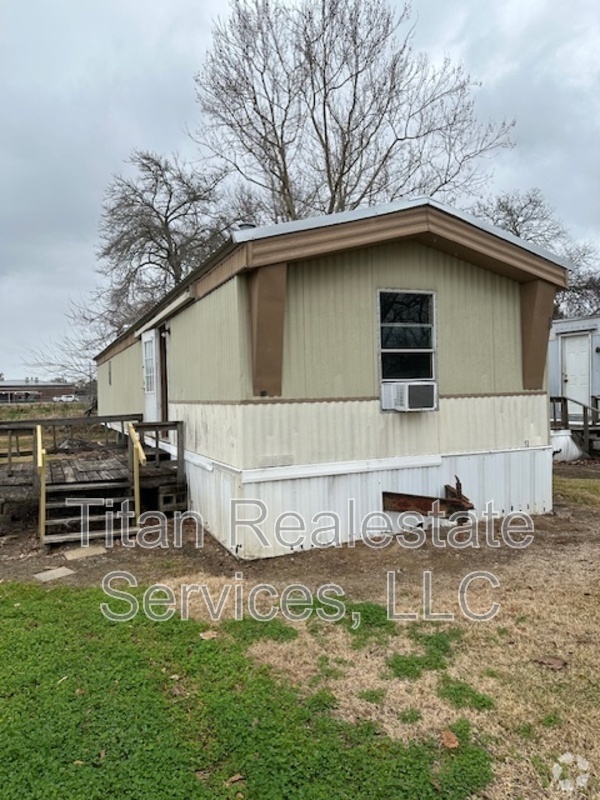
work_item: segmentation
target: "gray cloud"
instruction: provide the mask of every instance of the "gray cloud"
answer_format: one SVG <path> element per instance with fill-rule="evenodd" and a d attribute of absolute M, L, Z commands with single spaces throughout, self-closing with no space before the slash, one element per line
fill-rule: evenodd
<path fill-rule="evenodd" d="M 84 4 L 78 0 L 30 0 L 26 3 L 3 3 L 0 8 L 0 101 L 3 112 L 0 139 L 0 370 L 15 378 L 23 374 L 22 351 L 40 341 L 61 336 L 68 299 L 92 287 L 96 233 L 104 188 L 134 147 L 194 156 L 195 150 L 184 131 L 199 124 L 192 79 L 209 41 L 211 18 L 226 11 L 224 2 L 111 0 Z M 497 5 L 476 0 L 414 0 L 414 11 L 418 19 L 415 45 L 439 59 L 444 53 L 462 61 L 474 78 L 484 81 L 477 93 L 481 117 L 518 119 L 517 148 L 494 161 L 495 178 L 491 190 L 539 186 L 567 225 L 580 237 L 596 237 L 600 208 L 600 149 L 597 144 L 600 122 L 600 18 L 594 0 L 572 0 L 567 9 L 559 0 L 507 0 Z"/>

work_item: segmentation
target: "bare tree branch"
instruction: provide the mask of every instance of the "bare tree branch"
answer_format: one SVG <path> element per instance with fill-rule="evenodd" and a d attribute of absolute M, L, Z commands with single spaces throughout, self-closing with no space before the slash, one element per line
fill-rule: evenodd
<path fill-rule="evenodd" d="M 476 85 L 462 69 L 447 60 L 437 67 L 412 49 L 409 4 L 396 14 L 385 0 L 305 0 L 300 6 L 280 0 L 231 0 L 229 18 L 216 24 L 213 31 L 213 44 L 195 81 L 203 126 L 194 138 L 213 154 L 214 161 L 254 186 L 273 220 L 293 219 L 316 213 L 330 213 L 416 194 L 437 195 L 452 201 L 457 195 L 476 194 L 487 181 L 485 158 L 510 145 L 511 123 L 481 124 L 476 119 L 473 91 Z"/>
<path fill-rule="evenodd" d="M 150 152 L 135 151 L 128 162 L 138 170 L 134 177 L 116 176 L 106 191 L 100 227 L 99 273 L 110 280 L 111 291 L 116 301 L 145 304 L 148 292 L 162 293 L 176 285 L 222 241 L 223 232 L 218 223 L 217 188 L 223 175 L 215 172 L 200 175 L 174 157 L 170 159 Z"/>
<path fill-rule="evenodd" d="M 596 247 L 590 242 L 577 242 L 555 215 L 555 211 L 549 206 L 538 187 L 524 192 L 516 191 L 502 193 L 495 198 L 479 201 L 470 209 L 473 214 L 519 237 L 552 251 L 572 264 L 568 289 L 559 293 L 555 306 L 555 317 L 592 316 L 600 314 L 600 255 Z"/>

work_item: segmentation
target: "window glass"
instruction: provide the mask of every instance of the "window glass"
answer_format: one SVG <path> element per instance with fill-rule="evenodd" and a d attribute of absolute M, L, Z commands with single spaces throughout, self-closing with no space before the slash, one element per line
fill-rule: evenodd
<path fill-rule="evenodd" d="M 144 368 L 145 390 L 146 393 L 153 393 L 155 390 L 155 377 L 154 354 L 154 342 L 150 340 L 144 343 Z"/>
<path fill-rule="evenodd" d="M 421 323 L 432 324 L 431 306 L 432 302 L 432 295 L 428 294 L 393 292 L 381 292 L 380 299 L 381 323 Z"/>
<path fill-rule="evenodd" d="M 432 362 L 432 354 L 428 353 L 382 353 L 382 376 L 383 380 L 430 379 L 433 377 Z"/>
<path fill-rule="evenodd" d="M 429 293 L 384 291 L 379 293 L 380 328 L 379 341 L 381 353 L 381 380 L 432 380 L 434 376 L 434 361 L 435 343 L 433 301 L 433 295 Z"/>
<path fill-rule="evenodd" d="M 426 327 L 422 326 L 381 326 L 381 345 L 382 349 L 432 349 L 432 330 L 431 326 Z"/>

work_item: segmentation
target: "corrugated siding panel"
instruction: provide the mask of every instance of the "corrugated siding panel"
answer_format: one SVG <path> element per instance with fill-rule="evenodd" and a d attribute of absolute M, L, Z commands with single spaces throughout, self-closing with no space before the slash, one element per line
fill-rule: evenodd
<path fill-rule="evenodd" d="M 144 409 L 144 394 L 142 365 L 141 342 L 136 343 L 113 357 L 99 366 L 97 375 L 98 385 L 98 413 L 104 415 L 137 413 L 142 413 Z M 112 379 L 109 383 L 109 371 L 112 375 Z"/>
<path fill-rule="evenodd" d="M 240 406 L 231 404 L 169 403 L 169 419 L 184 421 L 185 449 L 220 462 L 241 468 L 241 439 L 239 427 Z"/>
<path fill-rule="evenodd" d="M 233 401 L 242 399 L 247 379 L 245 373 L 250 364 L 241 358 L 242 344 L 241 334 L 245 310 L 240 308 L 240 290 L 238 278 L 233 278 L 200 301 L 193 304 L 171 320 L 168 347 L 169 400 L 174 403 L 208 401 Z"/>
<path fill-rule="evenodd" d="M 409 413 L 381 412 L 379 401 L 365 401 L 259 404 L 244 405 L 241 409 L 241 429 L 244 439 L 243 463 L 245 468 L 382 458 L 411 455 L 482 451 L 542 445 L 548 444 L 548 423 L 547 396 L 531 395 L 441 399 L 439 412 Z"/>
<path fill-rule="evenodd" d="M 231 500 L 240 495 L 239 474 L 219 469 L 209 471 L 195 465 L 187 463 L 186 468 L 190 509 L 199 513 L 202 517 L 204 525 L 208 531 L 227 546 L 229 537 Z"/>
<path fill-rule="evenodd" d="M 275 534 L 276 518 L 291 512 L 299 514 L 304 522 L 304 543 L 297 550 L 325 544 L 325 538 L 313 535 L 316 530 L 333 524 L 333 518 L 323 516 L 329 512 L 338 516 L 341 544 L 360 539 L 363 522 L 368 515 L 382 510 L 382 491 L 391 491 L 440 496 L 446 483 L 454 484 L 454 475 L 459 475 L 465 492 L 475 505 L 476 512 L 480 515 L 492 501 L 497 512 L 523 511 L 533 514 L 547 513 L 552 507 L 552 448 L 444 457 L 441 466 L 408 468 L 335 476 L 327 476 L 242 485 L 238 476 L 217 467 L 211 472 L 190 464 L 188 470 L 192 507 L 201 513 L 208 528 L 223 544 L 242 558 L 251 559 L 269 557 L 292 552 L 291 548 L 277 541 Z M 269 544 L 264 544 L 244 520 L 258 520 L 263 510 L 267 515 L 257 526 Z M 232 516 L 232 499 L 243 501 Z M 400 546 L 392 541 L 387 547 L 393 552 Z M 289 541 L 297 535 L 289 533 L 282 536 Z M 287 525 L 295 524 L 288 518 Z"/>
<path fill-rule="evenodd" d="M 415 242 L 400 242 L 296 264 L 290 269 L 284 359 L 284 398 L 372 397 L 378 395 L 377 289 L 436 291 L 440 393 L 447 394 L 514 392 L 522 390 L 519 286 L 512 281 Z"/>

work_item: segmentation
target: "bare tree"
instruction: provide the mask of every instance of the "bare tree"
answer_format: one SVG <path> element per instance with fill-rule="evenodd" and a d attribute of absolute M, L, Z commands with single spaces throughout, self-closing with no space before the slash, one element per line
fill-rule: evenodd
<path fill-rule="evenodd" d="M 502 148 L 509 147 L 512 123 L 480 124 L 476 119 L 473 92 L 475 85 L 461 67 L 445 60 L 437 66 L 413 50 L 410 6 L 405 5 L 397 16 L 385 0 L 308 0 L 298 5 L 279 0 L 231 0 L 229 18 L 214 25 L 212 44 L 201 71 L 196 75 L 197 98 L 202 112 L 202 129 L 195 137 L 219 163 L 251 184 L 274 220 L 294 219 L 313 213 L 330 213 L 416 194 L 438 195 L 448 200 L 479 191 L 486 181 L 485 158 Z"/>
<path fill-rule="evenodd" d="M 23 356 L 23 366 L 34 371 L 38 375 L 51 379 L 58 375 L 65 380 L 79 384 L 89 383 L 95 376 L 95 368 L 94 357 L 101 348 L 95 349 L 81 333 L 84 329 L 78 325 L 72 331 L 55 340 L 46 341 L 38 347 L 28 349 Z"/>
<path fill-rule="evenodd" d="M 138 170 L 133 177 L 116 176 L 106 191 L 100 226 L 99 273 L 105 280 L 101 289 L 103 300 L 111 311 L 115 330 L 121 329 L 126 322 L 150 305 L 175 286 L 222 241 L 223 235 L 216 208 L 217 191 L 222 175 L 214 171 L 200 174 L 175 157 L 167 158 L 150 152 L 134 151 L 128 162 Z"/>
<path fill-rule="evenodd" d="M 98 285 L 87 295 L 71 301 L 67 317 L 70 331 L 55 341 L 42 344 L 24 355 L 24 364 L 43 374 L 60 372 L 75 380 L 89 379 L 89 371 L 94 357 L 113 339 L 125 331 L 171 289 L 177 285 L 224 240 L 227 229 L 242 218 L 260 218 L 261 211 L 251 192 L 240 186 L 219 187 L 221 175 L 213 170 L 202 175 L 175 157 L 169 159 L 152 153 L 135 151 L 128 162 L 137 170 L 131 177 L 116 176 L 107 190 L 100 224 L 101 244 L 98 254 Z"/>
<path fill-rule="evenodd" d="M 577 242 L 555 214 L 554 209 L 549 206 L 538 187 L 525 191 L 504 192 L 494 198 L 479 201 L 470 209 L 473 214 L 517 236 L 547 249 L 567 260 L 572 266 L 568 289 L 559 293 L 555 307 L 555 317 L 596 315 L 600 313 L 600 274 L 598 270 L 600 256 L 597 249 L 591 242 Z"/>

